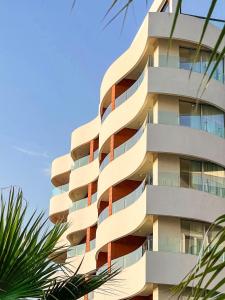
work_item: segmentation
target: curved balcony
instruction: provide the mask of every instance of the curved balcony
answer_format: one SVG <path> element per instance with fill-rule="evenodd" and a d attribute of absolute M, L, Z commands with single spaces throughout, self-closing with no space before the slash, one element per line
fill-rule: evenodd
<path fill-rule="evenodd" d="M 96 181 L 98 177 L 99 173 L 99 160 L 96 158 L 95 160 L 79 168 L 75 169 L 71 172 L 70 178 L 69 189 L 69 195 L 71 199 L 75 201 L 76 200 L 83 198 L 87 192 L 87 185 L 92 182 Z"/>
<path fill-rule="evenodd" d="M 123 94 L 119 97 L 122 97 L 119 105 L 114 109 L 103 123 L 100 130 L 99 139 L 99 148 L 101 152 L 105 150 L 106 143 L 109 139 L 111 135 L 134 123 L 137 125 L 134 128 L 143 122 L 144 118 L 144 112 L 149 110 L 150 104 L 147 100 L 148 90 L 148 78 L 149 74 L 147 66 L 143 72 L 140 79 L 141 79 L 137 89 L 134 90 L 130 96 L 126 99 Z"/>
<path fill-rule="evenodd" d="M 68 181 L 69 183 L 69 177 L 71 169 L 72 158 L 71 158 L 70 154 L 66 154 L 66 155 L 56 158 L 52 163 L 51 174 L 51 180 L 53 184 L 53 185 L 58 186 L 66 184 Z"/>
<path fill-rule="evenodd" d="M 170 95 L 183 97 L 196 100 L 210 104 L 219 108 L 225 111 L 225 104 L 223 100 L 225 96 L 225 85 L 217 80 L 211 80 L 209 84 L 203 94 L 199 90 L 203 76 L 202 74 L 193 71 L 191 76 L 189 76 L 190 72 L 189 70 L 181 69 L 179 67 L 179 62 L 177 62 L 177 68 L 171 67 L 170 68 L 169 64 L 165 67 L 149 67 L 148 72 L 149 82 L 148 93 Z"/>
<path fill-rule="evenodd" d="M 76 256 L 71 257 L 67 258 L 66 262 L 69 266 L 70 270 L 73 272 L 77 272 L 78 267 L 80 267 L 78 271 L 78 274 L 87 274 L 92 272 L 95 271 L 96 267 L 95 254 L 95 250 L 94 248 L 87 252 L 85 254 L 85 249 L 81 251 L 82 253 Z"/>
<path fill-rule="evenodd" d="M 205 222 L 211 223 L 215 221 L 221 214 L 225 214 L 225 199 L 217 196 L 213 194 L 199 190 L 177 186 L 174 186 L 173 181 L 167 182 L 167 185 L 146 185 L 147 193 L 147 215 L 156 215 L 161 216 L 176 217 L 188 219 L 193 219 Z"/>
<path fill-rule="evenodd" d="M 122 282 L 122 284 L 116 284 L 116 293 L 107 293 L 101 294 L 97 289 L 94 293 L 94 300 L 115 300 L 131 298 L 137 296 L 135 295 L 142 296 L 146 296 L 150 294 L 152 290 L 152 286 L 147 286 L 146 277 L 146 255 L 148 251 L 142 254 L 140 249 L 139 252 L 137 250 L 136 256 L 132 257 L 133 263 L 129 264 L 129 260 L 127 257 L 126 262 L 127 266 L 114 278 L 118 283 Z M 107 289 L 107 284 L 101 287 Z M 152 273 L 153 268 L 150 268 Z"/>
<path fill-rule="evenodd" d="M 74 202 L 73 203 L 71 207 L 70 205 L 69 213 L 71 213 L 87 207 L 88 207 L 88 197 L 84 198 L 80 200 L 78 200 Z M 91 204 L 95 203 L 97 200 L 97 191 L 96 193 L 92 195 L 92 200 Z"/>
<path fill-rule="evenodd" d="M 69 191 L 69 184 L 64 184 L 66 185 L 56 186 L 58 187 L 53 187 L 52 192 L 52 196 L 55 196 L 60 195 Z"/>
<path fill-rule="evenodd" d="M 124 197 L 112 203 L 112 214 L 114 214 L 122 210 L 131 205 L 136 201 L 137 201 L 143 192 L 145 188 L 145 181 L 143 181 L 138 188 Z M 99 225 L 108 217 L 109 217 L 108 211 L 108 207 L 106 207 L 100 214 L 98 220 L 98 225 Z"/>
<path fill-rule="evenodd" d="M 66 221 L 70 206 L 71 206 L 71 200 L 69 197 L 67 192 L 54 196 L 52 196 L 50 200 L 49 217 L 52 222 L 55 223 L 60 222 L 64 222 Z"/>
<path fill-rule="evenodd" d="M 96 118 L 73 131 L 71 139 L 71 154 L 74 159 L 81 156 L 81 155 L 89 150 L 89 147 L 88 143 L 92 140 L 94 139 L 99 135 L 100 119 L 98 115 Z"/>
<path fill-rule="evenodd" d="M 115 109 L 119 107 L 122 104 L 128 100 L 137 90 L 141 84 L 144 78 L 145 70 L 144 68 L 144 70 L 139 77 L 135 82 L 134 84 L 118 97 L 115 100 Z M 112 111 L 111 105 L 109 105 L 104 112 L 102 116 L 102 124 L 108 116 Z"/>
<path fill-rule="evenodd" d="M 191 157 L 212 162 L 221 166 L 225 166 L 225 140 L 214 135 L 210 133 L 199 130 L 193 129 L 189 127 L 168 125 L 160 124 L 147 124 L 148 129 L 147 138 L 148 139 L 147 146 L 148 151 L 153 152 L 164 153 L 168 153 Z M 168 136 L 168 132 L 170 133 Z"/>
<path fill-rule="evenodd" d="M 123 154 L 132 148 L 137 142 L 140 138 L 144 131 L 146 124 L 145 122 L 134 135 L 128 140 L 127 141 L 116 148 L 114 150 L 114 159 L 115 159 Z M 100 171 L 102 171 L 110 162 L 110 152 L 104 159 L 101 164 L 100 167 Z"/>
<path fill-rule="evenodd" d="M 77 210 L 74 211 L 69 214 L 67 218 L 67 222 L 72 225 L 70 225 L 67 231 L 67 237 L 71 242 L 72 240 L 72 244 L 76 244 L 79 243 L 86 234 L 86 229 L 96 224 L 97 223 L 98 215 L 97 205 L 97 201 L 95 201 L 95 202 L 88 206 L 84 208 Z"/>
<path fill-rule="evenodd" d="M 121 199 L 122 201 L 114 206 L 114 210 L 118 210 L 113 214 L 109 217 L 106 217 L 99 225 L 96 232 L 96 249 L 97 253 L 103 249 L 105 245 L 109 243 L 131 234 L 139 230 L 143 226 L 145 225 L 145 221 L 147 216 L 147 191 L 145 188 L 142 192 L 141 186 L 136 190 L 137 195 L 131 194 L 129 199 L 126 203 L 126 199 Z M 127 222 L 127 217 L 132 215 L 132 222 Z M 128 205 L 123 209 L 120 205 L 125 203 Z"/>
<path fill-rule="evenodd" d="M 123 78 L 140 63 L 141 60 L 153 43 L 155 38 L 161 38 L 168 39 L 170 35 L 170 28 L 172 27 L 173 19 L 173 15 L 171 14 L 159 12 L 150 12 L 146 17 L 133 42 L 127 51 L 120 56 L 110 67 L 105 74 L 101 87 L 101 105 L 104 101 L 105 97 L 112 86 Z M 178 19 L 177 26 L 180 30 L 175 30 L 173 37 L 176 40 L 190 42 L 194 44 L 198 44 L 204 21 L 198 18 L 180 14 Z M 210 49 L 213 49 L 221 31 L 221 30 L 209 23 L 204 39 L 204 46 Z M 219 50 L 220 51 L 223 49 L 222 44 Z M 150 36 L 149 42 L 147 41 Z"/>

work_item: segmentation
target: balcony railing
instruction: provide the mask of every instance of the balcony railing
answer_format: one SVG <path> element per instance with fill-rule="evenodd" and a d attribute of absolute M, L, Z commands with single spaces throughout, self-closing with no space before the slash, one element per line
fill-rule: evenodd
<path fill-rule="evenodd" d="M 180 187 L 184 187 L 193 189 L 206 192 L 214 195 L 217 196 L 225 198 L 225 178 L 217 176 L 202 174 L 187 173 L 186 176 L 189 176 L 190 180 L 187 184 L 183 183 L 181 185 L 181 175 L 177 173 L 173 172 L 159 172 L 158 176 L 159 180 L 158 184 L 159 186 Z"/>
<path fill-rule="evenodd" d="M 204 74 L 206 70 L 207 66 L 207 62 L 203 61 L 199 61 L 194 63 L 190 57 L 190 61 L 181 62 L 181 58 L 179 55 L 175 56 L 169 55 L 170 56 L 164 55 L 159 55 L 158 60 L 157 58 L 158 64 L 156 65 L 153 61 L 153 66 L 156 67 L 165 67 L 181 69 L 189 70 L 190 72 L 191 68 L 193 72 Z M 223 83 L 224 83 L 224 72 L 223 68 L 219 67 L 218 67 L 215 72 L 213 76 L 213 80 L 214 79 Z M 210 66 L 210 70 L 206 72 L 210 75 L 212 68 Z"/>
<path fill-rule="evenodd" d="M 145 242 L 138 248 L 132 252 L 128 254 L 118 258 L 112 260 L 111 262 L 111 266 L 113 266 L 113 268 L 120 269 L 122 270 L 134 264 L 141 259 L 141 258 L 145 253 L 147 251 L 152 251 L 152 236 L 149 236 L 146 242 Z M 108 269 L 108 264 L 105 264 L 97 270 L 97 274 L 98 274 Z"/>
<path fill-rule="evenodd" d="M 90 160 L 90 155 L 86 155 L 88 156 L 85 156 L 77 160 L 75 160 L 71 168 L 71 170 L 74 170 L 79 168 L 88 164 Z"/>
<path fill-rule="evenodd" d="M 69 191 L 69 184 L 67 184 L 60 186 L 56 187 L 55 186 L 52 190 L 52 196 L 60 195 L 61 194 Z"/>
<path fill-rule="evenodd" d="M 86 243 L 82 243 L 84 244 L 75 245 L 77 246 L 72 246 L 68 249 L 67 253 L 67 257 L 69 258 L 77 256 L 82 255 L 85 253 L 86 249 Z"/>
<path fill-rule="evenodd" d="M 182 126 L 191 128 L 204 131 L 222 138 L 225 138 L 225 128 L 223 124 L 217 120 L 212 116 L 212 120 L 207 120 L 205 116 L 200 116 L 182 115 L 175 112 L 158 111 L 158 124 L 173 125 L 178 126 Z"/>
<path fill-rule="evenodd" d="M 135 134 L 128 140 L 124 143 L 122 144 L 118 147 L 114 149 L 114 159 L 115 159 L 129 150 L 136 144 L 141 137 L 146 127 L 146 125 L 148 121 L 148 116 L 147 118 L 143 124 Z M 100 171 L 102 171 L 110 162 L 110 152 L 103 160 L 100 166 Z"/>
<path fill-rule="evenodd" d="M 146 182 L 144 181 L 132 192 L 119 200 L 118 200 L 112 204 L 112 214 L 114 214 L 124 209 L 132 204 L 139 199 L 139 198 L 143 192 L 144 191 Z M 108 211 L 108 207 L 106 207 L 100 214 L 98 220 L 98 225 L 102 223 L 109 215 Z"/>
<path fill-rule="evenodd" d="M 94 239 L 90 241 L 90 250 L 91 252 L 94 248 L 95 250 L 96 244 L 96 239 Z"/>
<path fill-rule="evenodd" d="M 115 108 L 119 107 L 119 106 L 125 102 L 136 92 L 138 88 L 141 84 L 144 78 L 145 71 L 145 67 L 141 74 L 138 78 L 133 84 L 132 86 L 131 86 L 123 93 L 115 99 Z M 109 105 L 104 112 L 102 116 L 102 123 L 106 119 L 111 112 L 112 110 L 111 105 Z"/>
<path fill-rule="evenodd" d="M 90 163 L 90 154 L 88 154 L 88 155 L 74 161 L 73 166 L 72 164 L 71 170 L 74 170 L 84 166 Z M 99 150 L 98 148 L 94 153 L 93 155 L 94 159 L 94 160 L 98 158 Z"/>
<path fill-rule="evenodd" d="M 85 198 L 84 198 L 80 200 L 73 202 L 72 206 L 70 207 L 69 212 L 71 213 L 78 210 L 88 207 L 88 197 L 87 197 Z M 96 203 L 97 197 L 97 191 L 96 193 L 92 195 L 91 199 L 91 203 L 92 205 L 95 201 Z"/>

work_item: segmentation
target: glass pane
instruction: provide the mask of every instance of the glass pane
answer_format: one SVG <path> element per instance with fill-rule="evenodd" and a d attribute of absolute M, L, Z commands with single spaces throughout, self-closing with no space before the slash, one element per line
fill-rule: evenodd
<path fill-rule="evenodd" d="M 224 112 L 215 107 L 208 105 L 202 105 L 202 122 L 201 120 L 202 125 L 202 129 L 208 132 L 224 138 Z"/>
<path fill-rule="evenodd" d="M 201 58 L 199 57 L 192 67 L 193 61 L 194 63 L 195 55 L 195 49 L 187 48 L 180 47 L 179 53 L 180 55 L 180 68 L 182 69 L 191 70 L 191 67 L 194 72 L 201 72 Z"/>
<path fill-rule="evenodd" d="M 180 125 L 189 127 L 197 129 L 201 129 L 201 117 L 200 119 L 201 114 L 201 110 L 200 106 L 190 102 L 180 101 L 179 105 L 180 115 Z"/>

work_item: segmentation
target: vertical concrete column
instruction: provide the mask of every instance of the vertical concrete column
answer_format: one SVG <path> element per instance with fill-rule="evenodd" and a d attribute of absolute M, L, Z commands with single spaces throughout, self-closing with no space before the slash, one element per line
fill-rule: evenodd
<path fill-rule="evenodd" d="M 179 126 L 179 98 L 177 97 L 165 95 L 158 95 L 154 98 L 153 105 L 153 123 L 156 124 L 175 125 Z"/>
<path fill-rule="evenodd" d="M 173 41 L 171 45 L 170 45 L 168 40 L 163 39 L 159 39 L 155 48 L 153 56 L 154 60 L 154 67 L 162 67 L 175 68 L 179 68 L 180 59 L 179 58 L 179 42 L 177 41 Z"/>
<path fill-rule="evenodd" d="M 153 165 L 153 185 L 165 186 L 172 187 L 179 187 L 180 185 L 180 160 L 179 156 L 171 154 L 158 153 L 154 158 Z"/>
<path fill-rule="evenodd" d="M 155 219 L 153 223 L 153 251 L 157 251 L 168 252 L 177 253 L 181 252 L 181 245 L 182 241 L 181 236 L 181 229 L 180 220 L 179 218 L 167 217 L 160 216 L 156 218 Z"/>

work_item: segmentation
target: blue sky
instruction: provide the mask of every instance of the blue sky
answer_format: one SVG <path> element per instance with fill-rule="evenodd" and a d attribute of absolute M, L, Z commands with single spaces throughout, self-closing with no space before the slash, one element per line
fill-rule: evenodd
<path fill-rule="evenodd" d="M 3 0 L 0 4 L 0 100 L 1 107 L 0 116 L 0 186 L 16 185 L 22 187 L 25 195 L 33 208 L 48 210 L 51 187 L 49 176 L 51 161 L 56 157 L 70 151 L 70 137 L 72 130 L 96 116 L 98 107 L 100 83 L 106 69 L 129 45 L 138 29 L 147 11 L 144 0 L 137 0 L 134 8 L 135 14 L 131 9 L 123 32 L 121 35 L 121 17 L 104 31 L 102 19 L 111 0 L 77 0 L 76 9 L 71 13 L 70 8 L 73 1 L 49 0 L 23 0 L 17 1 Z M 205 0 L 199 0 L 205 4 Z"/>

